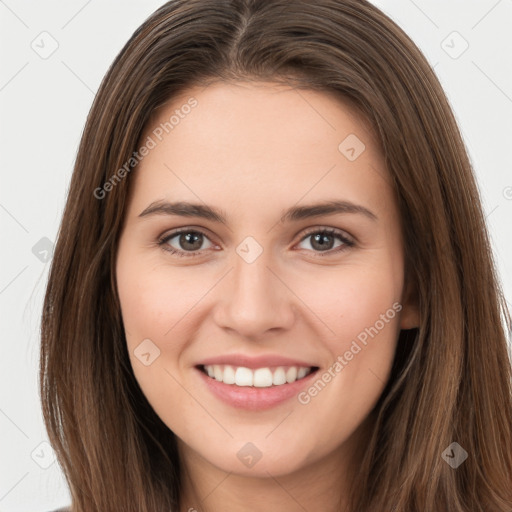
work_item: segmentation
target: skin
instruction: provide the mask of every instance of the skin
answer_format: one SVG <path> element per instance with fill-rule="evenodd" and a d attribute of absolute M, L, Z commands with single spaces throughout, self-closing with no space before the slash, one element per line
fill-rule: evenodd
<path fill-rule="evenodd" d="M 268 83 L 218 82 L 205 88 L 193 87 L 161 108 L 150 122 L 145 138 L 193 96 L 199 103 L 146 156 L 130 178 L 132 188 L 117 256 L 117 283 L 131 364 L 141 389 L 162 421 L 177 435 L 184 472 L 182 511 L 256 511 L 339 510 L 372 426 L 370 414 L 389 377 L 399 331 L 419 325 L 417 308 L 407 301 L 400 216 L 383 158 L 370 128 L 353 108 L 328 94 Z M 397 302 L 402 308 L 307 405 L 294 398 L 266 411 L 248 411 L 229 406 L 208 392 L 194 367 L 201 359 L 229 353 L 276 354 L 313 362 L 323 373 L 348 349 L 359 334 L 374 324 Z M 327 200 L 346 200 L 371 210 L 376 220 L 359 213 L 340 213 L 280 223 L 283 212 L 293 206 L 303 206 Z M 202 218 L 160 214 L 139 216 L 151 203 L 161 200 L 204 203 L 222 210 L 227 220 L 225 224 Z M 196 256 L 175 257 L 158 245 L 159 238 L 177 228 L 192 228 L 206 235 L 191 247 L 176 236 L 166 243 L 183 252 L 199 252 Z M 333 228 L 349 236 L 354 245 L 335 252 L 344 243 L 334 236 L 326 238 L 326 252 L 319 249 L 309 228 Z M 351 133 L 365 143 L 365 150 L 352 162 L 337 147 Z M 254 262 L 248 264 L 235 250 L 250 235 L 264 250 Z M 133 353 L 143 339 L 150 339 L 161 354 L 147 367 Z M 263 454 L 251 469 L 242 464 L 236 453 L 249 441 Z"/>

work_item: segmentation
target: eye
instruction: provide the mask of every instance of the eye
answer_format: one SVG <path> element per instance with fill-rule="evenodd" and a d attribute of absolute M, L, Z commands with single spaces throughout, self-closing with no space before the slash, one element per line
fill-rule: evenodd
<path fill-rule="evenodd" d="M 158 240 L 158 244 L 164 250 L 180 257 L 184 256 L 189 257 L 199 256 L 202 250 L 210 248 L 214 246 L 203 231 L 192 229 L 183 228 L 165 235 Z M 301 244 L 310 238 L 310 248 L 305 248 L 317 253 L 325 253 L 329 255 L 340 252 L 354 246 L 356 243 L 343 232 L 332 228 L 313 228 L 301 239 Z M 206 240 L 210 244 L 206 247 L 202 246 Z M 340 242 L 338 246 L 334 246 L 336 239 Z M 316 254 L 322 258 L 325 254 Z"/>
<path fill-rule="evenodd" d="M 189 229 L 182 229 L 166 235 L 158 241 L 158 245 L 167 251 L 178 256 L 197 256 L 199 251 L 212 247 L 213 245 L 204 233 L 200 231 Z M 209 242 L 211 246 L 202 247 L 205 240 Z M 170 242 L 175 238 L 174 245 Z"/>
<path fill-rule="evenodd" d="M 326 228 L 320 229 L 316 228 L 311 230 L 302 238 L 301 243 L 309 239 L 310 239 L 309 245 L 314 252 L 326 253 L 331 255 L 347 249 L 355 245 L 354 241 L 348 237 L 345 233 L 332 228 Z M 340 241 L 339 245 L 335 247 L 334 246 L 336 239 Z M 324 256 L 324 254 L 318 254 L 318 256 Z"/>

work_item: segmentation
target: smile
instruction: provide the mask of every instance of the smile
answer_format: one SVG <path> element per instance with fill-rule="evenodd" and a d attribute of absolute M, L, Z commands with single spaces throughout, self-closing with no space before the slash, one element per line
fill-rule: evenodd
<path fill-rule="evenodd" d="M 316 367 L 288 366 L 268 367 L 264 367 L 253 369 L 241 366 L 224 365 L 216 364 L 214 365 L 203 365 L 199 368 L 211 378 L 221 383 L 242 387 L 251 387 L 262 388 L 280 386 L 293 383 L 302 379 L 318 368 Z"/>
<path fill-rule="evenodd" d="M 205 391 L 212 394 L 223 403 L 233 408 L 256 412 L 266 410 L 288 402 L 295 397 L 311 383 L 320 368 L 316 366 L 291 365 L 281 361 L 281 366 L 261 366 L 253 361 L 248 361 L 247 366 L 239 366 L 230 360 L 231 364 L 202 364 L 195 366 L 195 371 L 203 383 Z"/>

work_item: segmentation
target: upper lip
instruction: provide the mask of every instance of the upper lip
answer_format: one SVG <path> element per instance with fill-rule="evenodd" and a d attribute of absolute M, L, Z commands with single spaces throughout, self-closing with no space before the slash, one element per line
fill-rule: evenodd
<path fill-rule="evenodd" d="M 267 367 L 282 366 L 294 366 L 310 368 L 311 367 L 316 367 L 316 365 L 303 361 L 297 359 L 289 358 L 277 355 L 270 355 L 250 356 L 239 354 L 233 354 L 229 355 L 221 355 L 205 359 L 198 363 L 197 366 L 220 365 L 229 365 L 237 367 L 244 367 L 252 369 Z"/>

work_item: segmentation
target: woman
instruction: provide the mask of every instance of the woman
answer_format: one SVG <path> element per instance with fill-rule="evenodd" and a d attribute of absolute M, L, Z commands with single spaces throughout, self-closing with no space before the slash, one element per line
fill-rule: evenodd
<path fill-rule="evenodd" d="M 107 72 L 89 115 L 80 146 L 48 284 L 42 323 L 41 384 L 44 416 L 49 436 L 72 492 L 72 512 L 113 511 L 321 510 L 338 511 L 512 511 L 512 374 L 505 330 L 511 323 L 496 275 L 477 187 L 461 136 L 440 84 L 420 51 L 392 21 L 368 2 L 358 0 L 228 1 L 183 0 L 166 3 L 136 31 Z"/>

